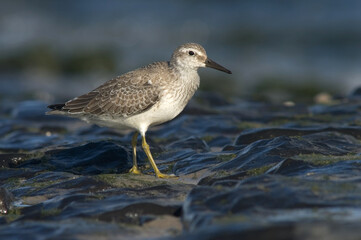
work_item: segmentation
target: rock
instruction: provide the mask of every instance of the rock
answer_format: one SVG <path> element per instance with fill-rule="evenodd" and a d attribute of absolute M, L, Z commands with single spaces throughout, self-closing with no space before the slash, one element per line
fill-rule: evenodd
<path fill-rule="evenodd" d="M 100 142 L 92 142 L 81 146 L 60 150 L 53 150 L 46 153 L 44 160 L 49 158 L 47 165 L 59 170 L 68 171 L 77 174 L 97 174 L 101 173 L 126 172 L 132 167 L 132 162 L 131 157 L 126 149 L 112 142 L 106 141 L 102 141 Z"/>
<path fill-rule="evenodd" d="M 359 184 L 361 177 L 361 130 L 360 105 L 356 99 L 335 100 L 325 105 L 308 106 L 297 103 L 291 106 L 241 101 L 224 101 L 218 96 L 208 96 L 204 102 L 200 101 L 181 115 L 172 121 L 151 129 L 147 137 L 153 155 L 160 170 L 165 173 L 174 173 L 180 177 L 176 179 L 157 179 L 138 141 L 137 157 L 142 175 L 136 175 L 128 173 L 133 163 L 131 141 L 132 133 L 86 125 L 78 121 L 63 121 L 59 118 L 48 118 L 40 114 L 44 104 L 20 104 L 13 112 L 12 118 L 0 120 L 0 182 L 3 189 L 3 211 L 7 211 L 15 199 L 16 203 L 10 213 L 0 218 L 0 239 L 22 239 L 31 235 L 34 239 L 71 239 L 75 238 L 134 239 L 164 238 L 171 239 L 328 239 L 333 237 L 345 239 L 358 239 L 361 219 L 361 190 Z M 36 113 L 33 117 L 29 114 L 32 110 Z"/>
<path fill-rule="evenodd" d="M 0 213 L 3 214 L 8 214 L 12 204 L 14 200 L 14 197 L 6 188 L 0 187 Z"/>

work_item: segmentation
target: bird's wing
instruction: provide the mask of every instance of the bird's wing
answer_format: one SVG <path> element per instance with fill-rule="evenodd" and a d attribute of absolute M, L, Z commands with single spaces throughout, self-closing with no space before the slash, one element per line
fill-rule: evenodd
<path fill-rule="evenodd" d="M 149 83 L 149 81 L 137 81 L 135 85 L 134 82 L 125 80 L 127 79 L 116 78 L 107 82 L 96 89 L 88 93 L 66 102 L 62 110 L 71 114 L 84 113 L 101 115 L 106 114 L 117 116 L 127 117 L 141 113 L 152 107 L 159 99 L 159 88 Z"/>

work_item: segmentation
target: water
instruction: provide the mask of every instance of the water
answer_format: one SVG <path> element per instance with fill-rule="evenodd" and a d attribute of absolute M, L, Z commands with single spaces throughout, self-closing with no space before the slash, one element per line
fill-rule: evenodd
<path fill-rule="evenodd" d="M 28 97 L 50 101 L 67 98 L 88 91 L 116 75 L 157 60 L 168 60 L 175 47 L 185 42 L 198 42 L 204 45 L 208 51 L 210 57 L 232 70 L 233 76 L 229 78 L 211 70 L 200 70 L 203 77 L 202 87 L 233 95 L 243 96 L 254 91 L 260 91 L 258 85 L 267 80 L 293 85 L 319 82 L 321 86 L 316 85 L 317 91 L 329 91 L 344 94 L 360 85 L 361 41 L 361 27 L 360 2 L 355 0 L 341 1 L 234 1 L 223 3 L 216 1 L 179 1 L 175 2 L 151 1 L 122 2 L 111 0 L 105 2 L 93 1 L 34 1 L 30 3 L 26 1 L 2 1 L 0 9 L 1 16 L 0 43 L 2 66 L 0 70 L 2 82 L 2 95 L 8 95 L 7 88 L 16 89 Z M 65 81 L 70 90 L 66 95 L 61 89 Z M 226 81 L 222 87 L 216 87 L 219 80 Z"/>

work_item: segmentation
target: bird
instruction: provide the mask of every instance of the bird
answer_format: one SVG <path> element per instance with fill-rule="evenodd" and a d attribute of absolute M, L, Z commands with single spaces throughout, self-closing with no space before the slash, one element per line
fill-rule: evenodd
<path fill-rule="evenodd" d="M 149 127 L 157 125 L 171 120 L 181 113 L 200 85 L 200 79 L 197 69 L 205 67 L 213 68 L 231 74 L 232 72 L 209 58 L 205 50 L 200 44 L 194 43 L 187 43 L 181 45 L 175 49 L 169 61 L 165 61 L 155 62 L 126 73 L 112 79 L 108 81 L 91 91 L 61 104 L 55 104 L 47 106 L 50 110 L 45 114 L 56 115 L 63 115 L 83 120 L 89 123 L 98 125 L 104 127 L 119 129 L 130 129 L 135 130 L 131 141 L 133 157 L 133 165 L 129 172 L 135 174 L 142 174 L 137 163 L 136 153 L 138 134 L 141 134 L 142 146 L 157 178 L 167 178 L 178 177 L 173 174 L 168 175 L 160 172 L 155 162 L 151 153 L 150 148 L 146 140 L 146 133 Z"/>

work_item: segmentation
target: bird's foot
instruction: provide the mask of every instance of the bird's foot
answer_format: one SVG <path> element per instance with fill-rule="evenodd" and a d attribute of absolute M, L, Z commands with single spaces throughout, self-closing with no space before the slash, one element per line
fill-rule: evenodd
<path fill-rule="evenodd" d="M 133 166 L 129 171 L 129 173 L 137 174 L 141 174 L 141 172 L 137 166 Z"/>
<path fill-rule="evenodd" d="M 162 172 L 157 172 L 156 175 L 158 178 L 162 178 L 166 179 L 171 178 L 177 178 L 179 177 L 173 174 L 169 175 L 161 173 Z"/>

